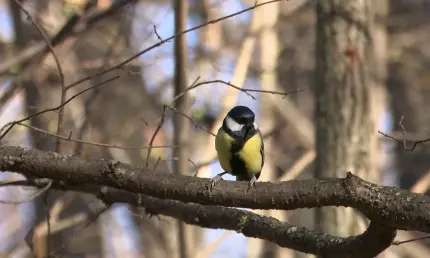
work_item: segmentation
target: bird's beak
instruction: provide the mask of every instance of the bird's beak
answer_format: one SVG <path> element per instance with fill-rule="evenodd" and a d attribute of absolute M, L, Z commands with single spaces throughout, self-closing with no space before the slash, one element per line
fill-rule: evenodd
<path fill-rule="evenodd" d="M 245 126 L 244 130 L 245 129 L 244 139 L 246 138 L 252 127 L 253 129 L 254 125 L 253 122 L 248 122 Z"/>

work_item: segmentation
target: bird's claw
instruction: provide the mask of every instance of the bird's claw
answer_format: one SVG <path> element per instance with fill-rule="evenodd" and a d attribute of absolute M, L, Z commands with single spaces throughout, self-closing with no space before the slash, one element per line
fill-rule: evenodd
<path fill-rule="evenodd" d="M 252 188 L 250 187 L 256 187 L 256 182 L 257 180 L 255 176 L 253 176 L 250 181 L 249 180 L 247 192 L 250 192 L 248 191 Z"/>
<path fill-rule="evenodd" d="M 216 175 L 212 180 L 211 178 L 210 191 L 212 191 L 215 186 L 215 185 L 218 181 L 222 180 L 222 176 L 220 175 Z"/>

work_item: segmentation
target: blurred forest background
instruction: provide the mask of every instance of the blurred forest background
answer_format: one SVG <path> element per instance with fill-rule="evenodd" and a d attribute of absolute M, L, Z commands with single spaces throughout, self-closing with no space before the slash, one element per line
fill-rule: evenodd
<path fill-rule="evenodd" d="M 186 84 L 207 82 L 188 92 L 191 106 L 188 114 L 193 118 L 187 131 L 190 137 L 186 150 L 189 175 L 212 177 L 221 170 L 216 158 L 213 136 L 195 126 L 197 124 L 215 134 L 227 110 L 237 104 L 248 105 L 256 112 L 260 129 L 265 137 L 267 162 L 260 180 L 278 181 L 314 177 L 314 124 L 315 54 L 316 20 L 315 0 L 291 0 L 272 3 L 204 27 L 186 34 L 188 58 Z M 138 146 L 148 146 L 157 128 L 157 120 L 163 112 L 163 105 L 172 105 L 175 92 L 173 40 L 155 48 L 129 63 L 100 76 L 93 76 L 156 43 L 175 34 L 175 21 L 172 1 L 138 0 L 27 0 L 21 2 L 49 38 L 55 38 L 53 44 L 62 67 L 66 85 L 88 76 L 91 78 L 70 89 L 67 96 L 119 74 L 119 79 L 81 95 L 65 107 L 63 137 L 118 146 L 114 148 L 64 140 L 61 152 L 89 157 L 113 159 L 140 166 L 147 163 L 161 171 L 171 170 L 177 160 L 171 148 L 154 148 L 149 154 L 151 160 L 147 162 L 148 150 Z M 104 207 L 96 198 L 76 193 L 51 192 L 47 197 L 30 198 L 35 192 L 29 188 L 0 188 L 0 253 L 7 257 L 46 257 L 48 251 L 55 257 L 179 257 L 176 225 L 173 219 L 165 217 L 150 217 L 139 209 L 117 204 L 100 214 Z M 373 4 L 378 26 L 372 31 L 378 66 L 379 83 L 372 89 L 378 130 L 402 139 L 417 140 L 429 137 L 430 116 L 426 111 L 430 90 L 430 78 L 427 70 L 430 66 L 430 0 L 377 0 Z M 0 0 L 0 26 L 1 124 L 59 104 L 61 96 L 61 79 L 56 64 L 39 32 L 13 0 Z M 190 257 L 312 257 L 256 239 L 247 239 L 239 233 L 185 226 L 185 242 Z M 421 144 L 411 153 L 400 144 L 379 134 L 378 143 L 378 169 L 384 185 L 391 185 L 426 194 L 430 182 L 429 145 Z M 18 126 L 10 132 L 4 142 L 10 145 L 24 145 L 54 152 L 56 139 L 51 134 L 57 133 L 57 114 L 53 112 L 34 117 L 26 126 Z M 189 0 L 186 28 L 211 21 L 254 5 L 255 0 Z M 423 240 L 389 248 L 380 257 L 427 257 L 430 250 L 430 241 Z M 291 211 L 257 211 L 297 225 L 316 228 L 313 210 Z M 172 145 L 174 112 L 168 110 L 164 125 L 154 138 L 153 145 Z M 252 99 L 245 93 L 214 80 L 221 80 L 243 88 L 283 92 L 307 89 L 287 96 L 250 92 L 257 100 Z M 397 239 L 402 240 L 420 236 L 399 231 Z M 0 179 L 7 180 L 18 178 L 16 174 L 0 173 Z M 50 218 L 49 228 L 51 235 L 47 238 L 46 210 Z"/>

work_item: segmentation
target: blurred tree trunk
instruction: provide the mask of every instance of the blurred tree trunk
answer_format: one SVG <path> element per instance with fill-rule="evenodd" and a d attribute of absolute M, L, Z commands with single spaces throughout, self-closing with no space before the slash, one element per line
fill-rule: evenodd
<path fill-rule="evenodd" d="M 428 31 L 430 22 L 427 5 L 427 1 L 416 1 L 390 0 L 390 10 L 388 32 L 390 37 L 389 44 L 389 75 L 387 84 L 391 110 L 393 117 L 393 135 L 399 139 L 420 140 L 428 137 L 430 125 L 430 114 L 426 111 L 429 106 L 430 91 L 428 70 L 429 64 L 428 44 L 422 44 L 428 41 Z M 430 147 L 428 143 L 420 144 L 412 151 L 405 151 L 403 144 L 397 144 L 389 139 L 384 139 L 395 146 L 393 157 L 393 165 L 395 185 L 405 189 L 409 189 L 428 173 L 430 168 L 430 162 L 429 157 Z M 406 246 L 399 251 L 403 257 L 422 257 L 421 253 L 410 246 Z M 414 243 L 421 249 L 428 252 L 428 243 L 421 241 Z M 418 236 L 411 233 L 407 238 L 412 238 Z M 425 193 L 429 193 L 427 189 L 422 189 Z M 408 149 L 412 144 L 408 143 Z"/>
<path fill-rule="evenodd" d="M 398 132 L 404 131 L 406 138 L 419 139 L 428 138 L 428 131 L 430 124 L 430 114 L 425 111 L 429 104 L 428 100 L 430 96 L 430 92 L 428 70 L 428 45 L 422 43 L 428 41 L 427 35 L 422 32 L 427 31 L 429 26 L 430 20 L 427 15 L 425 20 L 406 18 L 427 10 L 422 7 L 423 1 L 409 1 L 391 0 L 392 12 L 390 19 L 392 24 L 404 24 L 404 21 L 409 21 L 406 28 L 395 26 L 391 26 L 389 29 L 391 39 L 390 44 L 391 54 L 390 59 L 388 88 L 391 100 L 391 106 L 394 118 L 394 130 Z M 399 175 L 399 183 L 401 188 L 409 188 L 424 174 L 430 169 L 430 162 L 428 155 L 430 149 L 428 144 L 419 144 L 413 152 L 405 151 L 404 146 L 400 144 L 396 146 L 396 158 L 395 160 Z M 421 29 L 409 29 L 415 27 L 419 21 Z M 402 121 L 401 125 L 398 123 Z"/>
<path fill-rule="evenodd" d="M 59 104 L 61 92 L 61 86 L 57 67 L 50 52 L 46 56 L 37 67 L 31 69 L 31 77 L 23 84 L 28 99 L 27 106 L 30 114 Z M 100 253 L 100 238 L 95 224 L 89 225 L 86 231 L 82 232 L 82 228 L 76 227 L 66 228 L 62 230 L 58 230 L 54 222 L 51 222 L 50 251 L 56 254 L 66 254 L 72 252 L 78 253 L 84 252 L 90 255 Z M 65 3 L 58 1 L 37 1 L 32 12 L 36 21 L 42 26 L 45 34 L 51 37 L 64 25 L 68 17 L 65 14 Z M 50 192 L 48 200 L 48 208 L 51 208 L 54 203 L 58 204 L 61 203 L 65 206 L 60 210 L 58 215 L 65 220 L 87 209 L 87 204 L 84 199 L 80 198 L 83 194 L 55 192 Z M 67 83 L 83 76 L 80 69 L 79 60 L 73 51 L 71 51 L 75 40 L 71 39 L 66 41 L 55 48 L 56 53 L 60 61 L 67 85 Z M 64 107 L 64 114 L 63 127 L 66 132 L 75 132 L 77 119 L 81 115 L 79 112 L 82 108 L 82 103 L 81 99 L 77 99 Z M 58 113 L 49 113 L 31 120 L 33 126 L 40 128 L 55 134 L 57 130 L 58 117 Z M 44 135 L 33 131 L 32 136 L 34 147 L 46 150 L 54 150 L 55 137 Z M 62 141 L 62 150 L 66 153 L 72 153 L 73 142 Z M 77 90 L 89 84 L 85 83 L 70 91 L 67 96 L 76 93 Z M 44 216 L 46 212 L 43 206 L 38 209 L 43 210 Z M 43 216 L 40 223 L 45 223 L 45 219 Z M 81 236 L 75 240 L 78 233 Z M 41 244 L 47 244 L 42 241 Z"/>
<path fill-rule="evenodd" d="M 387 47 L 388 49 L 387 40 L 388 39 L 386 26 L 387 22 L 387 17 L 389 9 L 389 5 L 388 0 L 380 0 L 373 3 L 374 7 L 373 7 L 375 18 L 372 30 L 373 50 L 374 62 L 371 77 L 373 86 L 372 91 L 373 109 L 372 109 L 374 116 L 376 126 L 375 131 L 380 130 L 386 122 L 381 119 L 381 115 L 386 112 L 388 107 L 387 98 L 387 76 L 388 72 Z M 386 162 L 386 156 L 382 147 L 382 141 L 378 140 L 377 152 L 375 154 L 373 158 L 375 160 L 377 168 L 382 171 L 384 167 L 384 163 Z M 379 179 L 383 181 L 383 176 Z"/>
<path fill-rule="evenodd" d="M 177 158 L 177 160 L 173 162 L 173 167 L 174 173 L 181 174 L 189 174 L 188 146 L 189 132 L 190 127 L 187 119 L 179 114 L 175 114 L 173 118 L 174 130 L 173 145 L 184 147 L 176 148 L 173 151 L 173 157 Z M 174 39 L 174 57 L 175 63 L 174 86 L 174 95 L 176 96 L 186 91 L 187 87 L 188 53 L 186 35 L 180 35 Z M 176 241 L 179 241 L 178 246 L 178 253 L 180 258 L 188 258 L 190 255 L 189 248 L 190 250 L 189 244 L 191 240 L 190 235 L 192 232 L 191 227 L 186 227 L 185 223 L 177 219 L 178 232 Z M 188 17 L 188 0 L 175 0 L 174 3 L 175 21 L 174 19 L 175 34 L 179 34 L 181 32 L 186 30 Z M 188 93 L 175 101 L 175 109 L 179 112 L 183 114 L 189 113 L 190 103 Z"/>
<path fill-rule="evenodd" d="M 389 10 L 389 5 L 388 0 L 381 0 L 379 1 L 374 1 L 373 5 L 374 15 L 375 15 L 372 33 L 374 62 L 371 76 L 372 90 L 372 94 L 373 116 L 375 120 L 375 128 L 373 134 L 378 130 L 382 130 L 387 127 L 386 123 L 386 119 L 383 119 L 383 113 L 387 113 L 388 109 L 387 92 L 387 81 L 388 67 L 387 50 L 388 46 L 387 42 L 388 38 L 387 31 L 387 18 Z M 371 158 L 375 162 L 376 168 L 381 176 L 379 179 L 381 184 L 388 185 L 393 185 L 393 182 L 390 182 L 394 172 L 387 169 L 388 155 L 384 143 L 380 138 L 378 134 L 377 149 Z M 396 258 L 400 256 L 392 249 L 387 249 L 377 257 L 380 258 Z"/>
<path fill-rule="evenodd" d="M 257 22 L 261 23 L 258 27 L 262 28 L 258 44 L 258 51 L 261 69 L 260 80 L 262 90 L 272 91 L 276 91 L 277 81 L 277 77 L 276 70 L 278 65 L 277 61 L 279 52 L 279 41 L 275 27 L 278 20 L 280 3 L 273 3 L 262 7 L 255 11 L 257 15 L 263 17 Z M 252 258 L 289 257 L 292 251 L 280 247 L 270 242 L 249 237 L 248 242 L 247 257 Z M 259 94 L 260 101 L 259 106 L 259 119 L 258 123 L 259 127 L 262 132 L 268 132 L 274 129 L 277 124 L 277 119 L 271 96 L 264 94 Z M 265 151 L 265 162 L 263 170 L 259 180 L 262 181 L 275 181 L 279 178 L 277 167 L 275 163 L 275 155 L 277 148 L 276 143 L 272 137 L 264 139 Z M 284 221 L 286 216 L 284 212 L 268 210 L 255 212 L 267 216 L 271 216 Z"/>
<path fill-rule="evenodd" d="M 41 219 L 43 216 L 43 209 L 37 210 L 37 206 L 41 208 L 40 202 L 41 198 L 37 198 L 33 203 L 25 203 L 18 205 L 0 204 L 0 215 L 3 219 L 0 222 L 0 227 L 4 231 L 0 239 L 1 243 L 0 248 L 0 256 L 9 257 L 15 256 L 19 253 L 29 256 L 31 252 L 29 248 L 25 245 L 20 245 L 21 241 L 16 237 L 24 237 L 35 221 L 36 213 Z M 28 38 L 27 29 L 23 22 L 20 9 L 14 0 L 9 0 L 1 2 L 4 6 L 8 1 L 9 7 L 9 15 L 11 16 L 13 37 L 11 45 L 1 49 L 1 58 L 2 62 L 13 59 L 18 55 L 25 46 Z M 6 105 L 10 105 L 14 102 L 24 102 L 27 100 L 26 95 L 19 92 L 23 87 L 12 80 L 12 85 L 6 87 L 6 80 L 11 78 L 4 77 L 0 78 L 2 90 L 1 95 L 2 102 L 0 105 L 3 109 L 3 116 L 9 112 L 4 109 Z M 17 145 L 30 144 L 25 140 L 29 139 L 27 130 L 23 128 L 15 128 L 2 140 L 2 144 Z M 3 190 L 0 194 L 0 199 L 5 200 L 12 199 L 16 196 L 20 198 L 30 198 L 30 195 L 34 194 L 36 190 L 29 190 L 22 187 L 11 188 Z M 12 106 L 18 107 L 22 106 L 24 108 L 19 108 L 10 112 L 18 117 L 11 117 L 8 119 L 14 119 L 25 116 L 27 112 L 26 106 L 21 103 Z M 24 179 L 24 176 L 6 172 L 0 175 L 1 180 L 13 180 Z M 24 66 L 17 66 L 10 69 L 20 75 L 24 70 Z M 4 117 L 2 123 L 9 122 Z M 2 38 L 2 47 L 5 42 L 6 40 Z M 14 108 L 9 106 L 9 110 Z M 25 218 L 22 213 L 25 213 Z M 6 6 L 1 7 L 6 8 Z"/>
<path fill-rule="evenodd" d="M 23 87 L 25 93 L 27 113 L 32 114 L 38 111 L 45 109 L 54 105 L 59 104 L 60 86 L 58 74 L 58 70 L 54 63 L 51 53 L 44 55 L 38 55 L 22 67 L 23 69 L 15 82 Z M 43 24 L 42 29 L 45 35 L 52 36 L 64 23 L 67 17 L 63 15 L 63 4 L 59 2 L 45 1 L 37 1 L 33 9 L 26 5 L 25 7 L 29 10 L 33 17 L 39 24 Z M 35 236 L 31 239 L 36 257 L 46 257 L 48 252 L 52 252 L 55 246 L 62 246 L 68 237 L 54 232 L 55 225 L 52 224 L 49 239 L 45 236 Z M 42 202 L 43 196 L 35 200 L 36 208 L 36 219 L 35 226 L 46 224 L 46 211 L 51 207 L 52 203 L 61 198 L 65 194 L 56 192 L 50 192 L 46 205 Z M 55 134 L 58 119 L 57 113 L 51 113 L 35 117 L 29 121 L 32 126 L 48 131 Z M 53 151 L 55 138 L 41 134 L 32 130 L 29 130 L 31 137 L 32 145 L 39 149 Z M 57 48 L 57 55 L 61 61 L 64 73 L 78 75 L 73 71 L 76 67 L 76 59 L 69 56 L 67 59 L 65 53 Z M 26 35 L 26 43 L 32 39 L 28 35 L 35 35 L 35 39 L 39 40 L 43 40 L 38 31 L 30 21 L 24 24 L 24 35 Z M 64 109 L 69 109 L 74 105 L 79 105 L 75 102 Z M 93 250 L 97 248 L 97 245 L 91 245 Z M 46 25 L 50 29 L 45 29 Z"/>
<path fill-rule="evenodd" d="M 316 149 L 315 172 L 316 178 L 337 177 L 344 177 L 348 171 L 369 181 L 378 183 L 380 177 L 373 158 L 377 147 L 377 134 L 372 109 L 372 82 L 370 76 L 372 65 L 371 25 L 373 21 L 373 5 L 371 0 L 331 1 L 319 0 L 316 5 L 317 21 L 315 95 L 316 101 L 315 115 L 316 127 Z M 362 217 L 358 216 L 351 208 L 325 208 L 316 210 L 316 225 L 319 230 L 326 233 L 342 236 L 348 236 L 358 234 L 364 231 L 366 224 Z"/>
<path fill-rule="evenodd" d="M 122 146 L 137 146 L 148 145 L 148 140 L 145 136 L 153 133 L 151 126 L 145 126 L 139 118 L 148 121 L 156 120 L 160 114 L 157 104 L 145 90 L 145 85 L 140 73 L 134 73 L 142 68 L 135 61 L 124 66 L 125 70 L 131 72 L 126 74 L 120 71 L 113 71 L 106 75 L 98 77 L 92 77 L 90 84 L 94 85 L 115 75 L 122 75 L 119 79 L 100 88 L 88 92 L 85 96 L 85 105 L 78 134 L 81 138 L 93 141 Z M 99 226 L 98 230 L 103 229 L 102 236 L 105 241 L 104 251 L 112 255 L 124 255 L 128 257 L 163 257 L 175 252 L 170 245 L 172 241 L 165 232 L 172 230 L 170 219 L 159 220 L 145 216 L 142 210 L 124 205 L 119 205 L 103 213 L 97 222 Z M 135 5 L 131 5 L 117 13 L 107 17 L 92 28 L 90 33 L 78 40 L 74 47 L 81 63 L 96 64 L 84 66 L 87 75 L 97 73 L 117 62 L 138 52 L 130 43 L 135 36 L 131 35 L 134 18 Z M 89 145 L 84 145 L 74 148 L 82 156 L 109 158 L 140 166 L 145 164 L 147 151 L 112 149 L 102 148 Z M 126 207 L 138 215 L 132 221 L 128 221 L 129 211 L 124 211 L 121 215 L 113 210 Z M 152 153 L 165 158 L 163 150 L 154 149 Z M 117 220 L 118 215 L 130 225 L 126 228 Z M 159 145 L 159 140 L 163 138 L 163 132 L 158 133 L 155 145 Z M 91 206 L 95 206 L 93 201 L 87 201 Z M 149 162 L 150 167 L 154 166 L 153 162 Z M 162 161 L 159 168 L 166 164 Z M 134 22 L 139 23 L 140 19 Z M 93 207 L 89 207 L 95 212 Z"/>
<path fill-rule="evenodd" d="M 278 25 L 278 36 L 281 42 L 277 71 L 280 90 L 289 91 L 306 88 L 312 88 L 314 83 L 314 70 L 315 62 L 314 58 L 315 24 L 316 17 L 313 5 L 306 1 L 288 1 L 280 3 L 282 7 Z M 282 147 L 277 152 L 278 159 L 277 164 L 283 171 L 282 177 L 286 176 L 290 179 L 304 179 L 313 178 L 314 169 L 312 165 L 314 158 L 314 126 L 313 122 L 314 96 L 313 91 L 305 91 L 289 95 L 284 99 L 275 102 L 280 116 L 284 118 L 285 124 L 282 132 L 275 141 Z M 299 209 L 286 212 L 287 222 L 291 224 L 308 228 L 314 228 L 314 209 Z M 291 256 L 296 258 L 315 257 L 312 255 L 290 250 L 292 252 Z"/>
<path fill-rule="evenodd" d="M 190 69 L 189 74 L 189 78 L 193 78 L 201 77 L 200 81 L 209 80 L 220 77 L 218 75 L 214 76 L 212 65 L 217 62 L 221 54 L 222 36 L 222 30 L 221 23 L 215 23 L 210 26 L 205 26 L 198 31 L 199 43 L 195 52 L 196 57 L 195 64 Z M 194 130 L 190 128 L 193 132 L 193 140 L 189 142 L 189 154 L 190 160 L 197 164 L 203 163 L 208 160 L 213 158 L 214 154 L 211 150 L 211 143 L 214 142 L 214 137 L 203 130 Z M 186 225 L 188 237 L 189 250 L 192 257 L 197 257 L 204 248 L 201 245 L 204 238 L 205 229 L 196 226 Z M 199 17 L 202 23 L 212 20 L 219 16 L 215 8 L 211 8 L 209 0 L 202 0 L 195 5 L 190 7 L 190 16 L 195 15 Z M 191 92 L 193 97 L 205 98 L 203 96 L 209 96 L 210 87 L 195 88 L 196 91 Z M 211 168 L 209 165 L 201 168 L 197 171 L 191 171 L 197 173 L 199 177 L 211 177 Z M 211 123 L 203 123 L 203 126 L 214 132 L 219 128 L 212 128 L 212 121 L 207 121 Z M 207 111 L 205 106 L 200 108 L 206 113 Z M 208 116 L 207 113 L 203 115 Z"/>

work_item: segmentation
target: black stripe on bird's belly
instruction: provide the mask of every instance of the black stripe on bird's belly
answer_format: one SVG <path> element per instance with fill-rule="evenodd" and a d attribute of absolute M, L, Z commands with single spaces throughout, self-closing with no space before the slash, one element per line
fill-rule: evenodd
<path fill-rule="evenodd" d="M 234 153 L 231 158 L 230 163 L 232 170 L 232 175 L 242 177 L 240 178 L 248 176 L 247 170 L 243 161 L 239 156 L 238 153 Z"/>
<path fill-rule="evenodd" d="M 236 180 L 239 181 L 247 181 L 251 180 L 253 174 L 247 172 L 247 169 L 243 160 L 239 157 L 238 153 L 243 147 L 247 140 L 248 140 L 254 136 L 257 132 L 257 131 L 252 128 L 245 137 L 245 139 L 242 138 L 237 136 L 235 137 L 235 141 L 232 143 L 231 150 L 233 154 L 231 159 L 230 161 L 230 165 L 232 169 L 232 175 L 236 176 Z M 261 173 L 257 173 L 253 175 L 255 175 L 256 179 L 258 179 Z"/>

